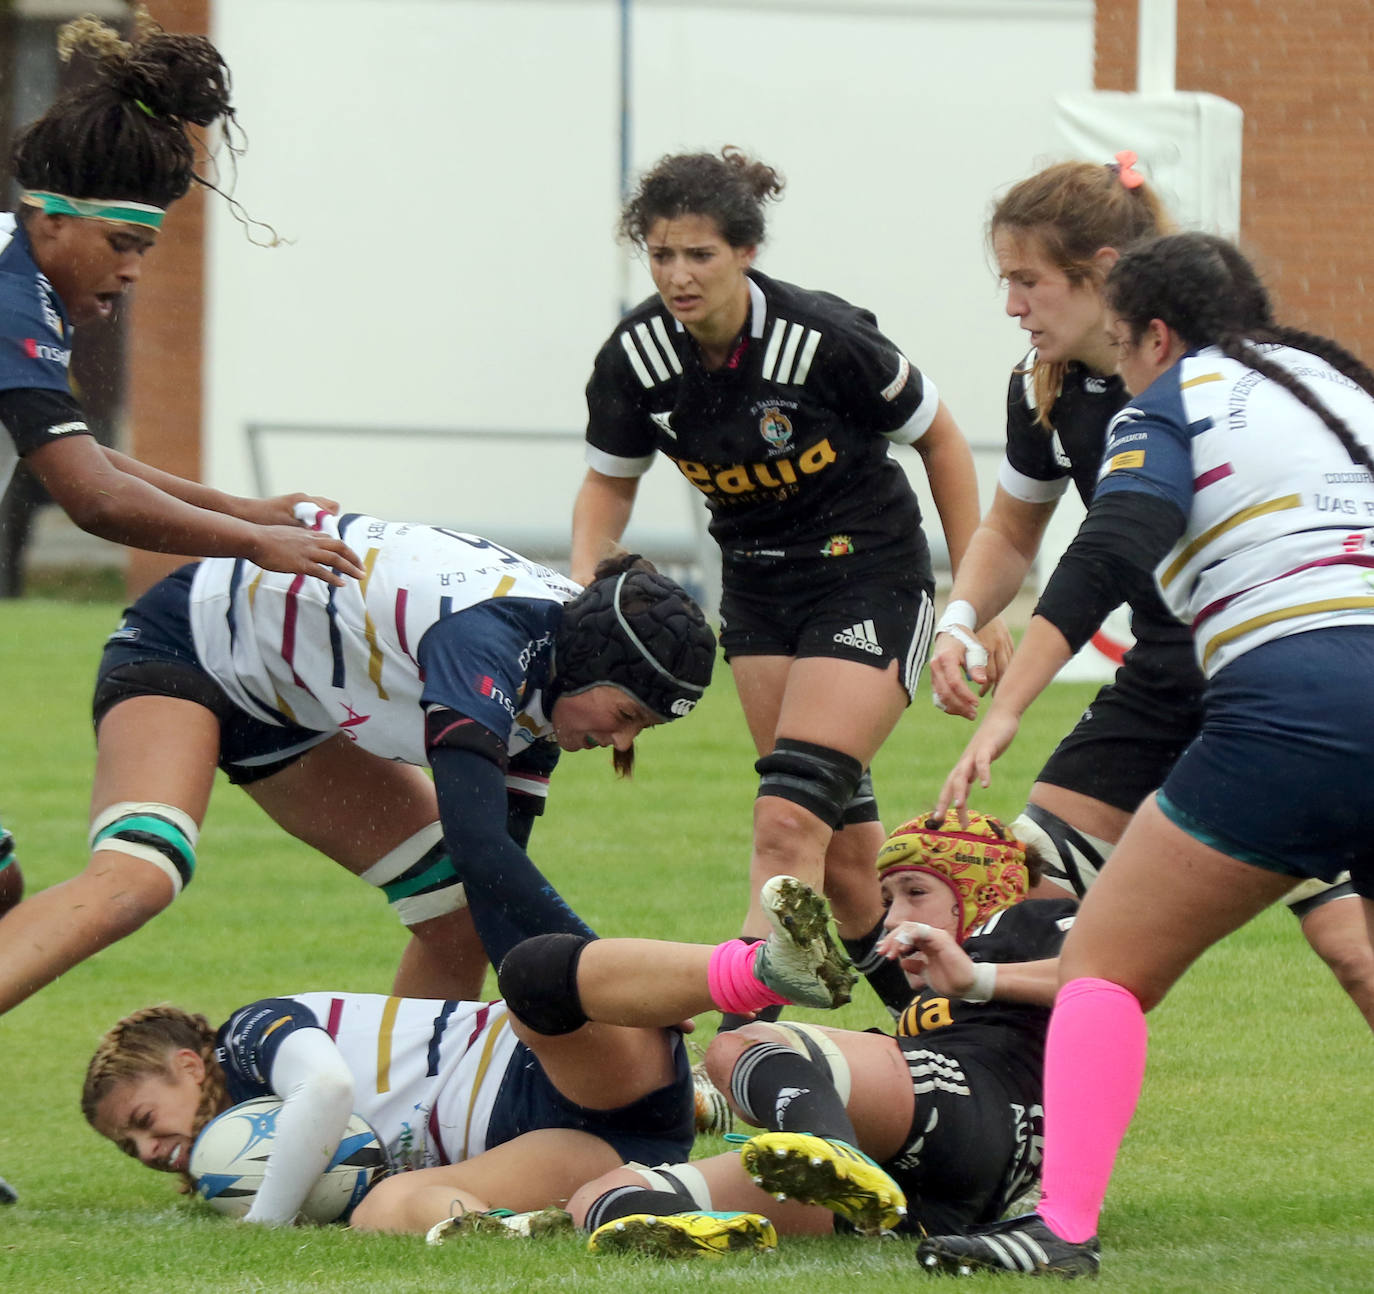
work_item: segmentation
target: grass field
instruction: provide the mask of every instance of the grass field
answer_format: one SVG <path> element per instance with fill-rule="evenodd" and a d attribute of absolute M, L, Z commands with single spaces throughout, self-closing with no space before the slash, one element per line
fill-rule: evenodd
<path fill-rule="evenodd" d="M 86 1128 L 78 1110 L 79 1083 L 96 1038 L 123 1013 L 154 1001 L 174 1001 L 217 1017 L 262 995 L 311 989 L 386 990 L 404 937 L 376 894 L 287 838 L 228 785 L 220 787 L 202 836 L 197 880 L 170 911 L 0 1020 L 0 1173 L 20 1191 L 20 1203 L 0 1210 L 0 1289 L 19 1291 L 214 1290 L 609 1290 L 910 1291 L 922 1282 L 909 1245 L 836 1238 L 785 1242 L 777 1255 L 678 1268 L 588 1256 L 570 1239 L 535 1245 L 489 1238 L 433 1251 L 414 1239 L 361 1236 L 335 1229 L 265 1232 L 224 1222 L 175 1196 L 172 1182 L 125 1159 Z M 1103 1290 L 1350 1291 L 1374 1288 L 1374 1132 L 1369 1115 L 1371 1037 L 1283 911 L 1273 911 L 1204 958 L 1152 1018 L 1152 1050 L 1143 1106 L 1124 1148 L 1103 1223 Z M 642 739 L 634 784 L 616 783 L 602 754 L 566 758 L 532 850 L 544 869 L 599 932 L 715 941 L 733 932 L 742 907 L 753 777 L 742 723 L 724 671 L 695 716 Z M 6 679 L 0 817 L 15 831 L 31 891 L 59 881 L 82 866 L 92 751 L 87 705 L 93 666 L 118 608 L 34 601 L 6 604 L 0 670 Z M 888 823 L 926 808 L 970 729 L 935 712 L 922 694 L 881 757 L 874 775 Z M 1013 816 L 1048 746 L 1076 718 L 1092 689 L 1061 684 L 1042 700 L 978 805 Z M 833 1022 L 860 1028 L 884 1023 L 881 1012 L 865 992 Z M 1007 1289 L 1007 1277 L 969 1280 L 967 1289 Z"/>

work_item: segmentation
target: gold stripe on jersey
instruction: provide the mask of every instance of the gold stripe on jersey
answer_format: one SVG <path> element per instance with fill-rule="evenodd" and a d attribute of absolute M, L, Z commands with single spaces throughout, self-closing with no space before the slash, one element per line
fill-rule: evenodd
<path fill-rule="evenodd" d="M 469 1156 L 471 1126 L 483 1081 L 490 1066 L 493 1052 L 498 1039 L 509 1022 L 509 1016 L 503 1015 L 488 1033 L 471 1086 L 467 1115 L 464 1126 L 462 1153 L 460 1159 L 465 1161 Z"/>
<path fill-rule="evenodd" d="M 1347 597 L 1311 602 L 1275 610 L 1236 624 L 1220 632 L 1210 639 L 1203 654 L 1202 664 L 1204 669 L 1216 651 L 1242 635 L 1278 622 L 1301 616 L 1347 610 L 1374 610 L 1374 597 Z"/>
<path fill-rule="evenodd" d="M 250 583 L 247 590 L 248 601 L 250 610 L 254 609 L 256 596 L 260 583 L 266 573 L 265 570 L 260 570 Z"/>
<path fill-rule="evenodd" d="M 491 596 L 494 598 L 504 597 L 516 583 L 515 578 L 509 575 L 504 575 L 497 584 Z"/>
<path fill-rule="evenodd" d="M 1200 534 L 1181 550 L 1180 554 L 1160 575 L 1160 585 L 1166 588 L 1196 554 L 1220 535 L 1248 521 L 1267 514 L 1299 507 L 1301 503 L 1301 495 L 1289 494 L 1244 509 L 1224 519 Z"/>
<path fill-rule="evenodd" d="M 283 698 L 278 690 L 274 689 L 274 695 L 277 709 L 293 724 L 298 724 L 298 721 L 288 702 Z"/>
<path fill-rule="evenodd" d="M 383 655 L 378 644 L 376 625 L 366 607 L 366 598 L 367 588 L 380 552 L 379 548 L 374 547 L 366 551 L 363 564 L 365 571 L 364 577 L 359 582 L 360 593 L 364 601 L 364 635 L 369 648 L 368 674 L 381 700 L 386 701 L 389 697 L 381 681 Z"/>
<path fill-rule="evenodd" d="M 270 1025 L 262 1032 L 260 1041 L 264 1042 L 279 1028 L 291 1022 L 291 1017 L 283 1016 Z"/>
<path fill-rule="evenodd" d="M 379 1095 L 390 1091 L 390 1069 L 393 1038 L 396 1020 L 402 1001 L 399 996 L 389 996 L 384 1005 L 378 1031 L 377 1045 L 376 1090 Z"/>
<path fill-rule="evenodd" d="M 1180 383 L 1180 389 L 1186 389 L 1205 384 L 1224 380 L 1223 375 L 1219 372 L 1211 372 L 1213 373 L 1202 374 Z"/>

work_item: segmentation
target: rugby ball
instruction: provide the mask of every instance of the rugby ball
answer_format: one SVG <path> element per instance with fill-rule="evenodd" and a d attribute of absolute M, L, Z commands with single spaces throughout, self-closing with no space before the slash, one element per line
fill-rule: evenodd
<path fill-rule="evenodd" d="M 239 1219 L 248 1212 L 262 1182 L 275 1139 L 277 1117 L 284 1103 L 277 1097 L 259 1097 L 240 1104 L 218 1115 L 205 1126 L 192 1147 L 188 1169 L 197 1193 L 214 1211 Z M 302 1204 L 297 1221 L 326 1223 L 344 1220 L 370 1187 L 389 1170 L 387 1152 L 366 1120 L 354 1113 L 333 1158 Z"/>

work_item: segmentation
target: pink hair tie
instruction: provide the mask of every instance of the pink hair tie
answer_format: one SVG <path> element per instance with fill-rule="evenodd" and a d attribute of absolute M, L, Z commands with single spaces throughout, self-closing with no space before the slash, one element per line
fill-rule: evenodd
<path fill-rule="evenodd" d="M 1129 149 L 1115 153 L 1115 165 L 1121 184 L 1130 191 L 1139 187 L 1144 183 L 1144 177 L 1133 169 L 1138 159 L 1137 154 Z"/>

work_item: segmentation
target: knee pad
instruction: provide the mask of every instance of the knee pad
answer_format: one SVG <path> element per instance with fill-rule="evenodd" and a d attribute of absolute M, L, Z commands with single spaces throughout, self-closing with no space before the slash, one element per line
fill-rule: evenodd
<path fill-rule="evenodd" d="M 1069 886 L 1080 899 L 1096 878 L 1114 848 L 1114 844 L 1075 829 L 1056 815 L 1040 806 L 1029 803 L 1022 814 L 1009 825 L 1009 830 L 1026 848 L 1027 854 L 1037 862 L 1043 875 L 1052 880 Z"/>
<path fill-rule="evenodd" d="M 761 777 L 757 797 L 774 796 L 796 804 L 813 813 L 833 830 L 837 828 L 863 777 L 864 769 L 858 760 L 837 750 L 809 742 L 780 737 L 771 753 L 758 759 L 754 767 Z"/>
<path fill-rule="evenodd" d="M 360 874 L 360 879 L 382 890 L 395 914 L 408 927 L 465 907 L 467 903 L 464 885 L 458 880 L 454 866 L 447 853 L 440 824 L 435 821 L 416 833 Z"/>
<path fill-rule="evenodd" d="M 192 818 L 181 809 L 164 804 L 131 802 L 120 802 L 109 806 L 97 815 L 91 825 L 88 843 L 92 851 L 102 850 L 118 852 L 153 864 L 166 874 L 172 884 L 175 898 L 193 877 L 196 863 L 195 849 L 198 839 L 198 827 Z"/>
<path fill-rule="evenodd" d="M 841 814 L 841 828 L 862 823 L 881 821 L 870 771 L 865 769 Z"/>
<path fill-rule="evenodd" d="M 548 933 L 522 941 L 506 955 L 498 971 L 499 991 L 512 1015 L 537 1033 L 547 1036 L 557 1036 L 573 1032 L 588 1022 L 577 987 L 577 965 L 589 939 L 569 933 Z"/>
<path fill-rule="evenodd" d="M 710 1212 L 713 1208 L 710 1185 L 701 1171 L 689 1163 L 662 1164 L 652 1168 L 632 1161 L 625 1165 L 638 1173 L 650 1190 L 669 1192 L 676 1195 L 694 1210 Z"/>

